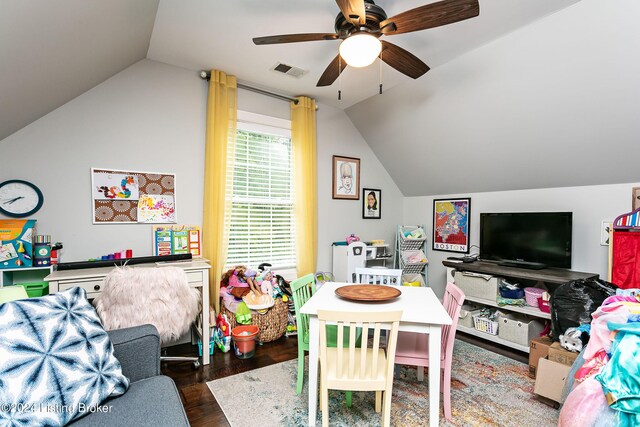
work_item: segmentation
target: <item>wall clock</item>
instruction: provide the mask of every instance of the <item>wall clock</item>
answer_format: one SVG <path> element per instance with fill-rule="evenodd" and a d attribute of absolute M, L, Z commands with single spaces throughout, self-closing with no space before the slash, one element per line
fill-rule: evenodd
<path fill-rule="evenodd" d="M 43 195 L 39 188 L 33 184 L 29 182 L 21 180 L 8 180 L 0 184 L 0 214 L 18 218 L 27 217 L 38 211 L 42 206 L 44 199 Z"/>

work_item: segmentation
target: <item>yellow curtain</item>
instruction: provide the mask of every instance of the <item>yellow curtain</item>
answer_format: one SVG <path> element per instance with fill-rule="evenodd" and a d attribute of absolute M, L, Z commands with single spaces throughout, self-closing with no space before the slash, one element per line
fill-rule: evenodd
<path fill-rule="evenodd" d="M 298 104 L 291 102 L 291 123 L 293 166 L 294 196 L 294 211 L 297 270 L 298 277 L 315 272 L 317 256 L 317 184 L 316 161 L 316 101 L 306 97 L 298 97 Z"/>
<path fill-rule="evenodd" d="M 203 226 L 203 256 L 211 261 L 210 280 L 210 298 L 219 313 L 219 283 L 223 270 L 227 255 L 229 220 L 231 212 L 231 191 L 227 191 L 227 171 L 233 171 L 233 163 L 235 148 L 236 122 L 237 117 L 236 98 L 237 84 L 235 76 L 231 76 L 217 70 L 211 70 L 207 105 L 205 147 L 205 168 Z"/>

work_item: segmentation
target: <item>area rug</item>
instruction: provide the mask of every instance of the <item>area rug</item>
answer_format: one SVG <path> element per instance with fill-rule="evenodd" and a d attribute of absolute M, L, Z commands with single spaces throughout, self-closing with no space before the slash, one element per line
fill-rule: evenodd
<path fill-rule="evenodd" d="M 445 421 L 442 409 L 440 426 L 496 426 L 541 427 L 557 425 L 558 411 L 536 400 L 533 393 L 534 381 L 528 377 L 528 366 L 511 359 L 456 339 L 453 361 L 451 401 L 453 421 Z M 212 381 L 207 384 L 232 427 L 243 427 L 249 425 L 272 426 L 308 426 L 308 387 L 306 371 L 303 392 L 300 396 L 295 393 L 297 362 L 295 358 L 289 361 Z M 416 368 L 404 367 L 397 368 L 393 388 L 391 415 L 391 426 L 428 426 L 428 382 L 426 374 L 424 383 L 417 381 Z M 329 418 L 331 426 L 373 426 L 381 424 L 381 415 L 374 411 L 374 392 L 354 392 L 352 408 L 345 407 L 343 393 L 329 390 Z M 317 425 L 321 425 L 321 414 L 318 410 Z"/>

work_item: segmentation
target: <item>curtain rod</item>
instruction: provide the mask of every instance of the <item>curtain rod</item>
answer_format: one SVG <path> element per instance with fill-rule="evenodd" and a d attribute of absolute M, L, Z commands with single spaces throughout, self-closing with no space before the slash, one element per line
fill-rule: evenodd
<path fill-rule="evenodd" d="M 290 101 L 294 102 L 294 104 L 298 105 L 298 99 L 271 92 L 258 88 L 245 84 L 237 82 L 237 87 L 250 91 L 272 97 L 282 100 L 286 101 Z M 206 80 L 210 80 L 210 72 L 203 70 L 200 73 L 200 77 Z"/>

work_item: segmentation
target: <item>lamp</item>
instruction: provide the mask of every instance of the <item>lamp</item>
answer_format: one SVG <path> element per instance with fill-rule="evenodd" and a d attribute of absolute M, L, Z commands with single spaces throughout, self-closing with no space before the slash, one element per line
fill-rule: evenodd
<path fill-rule="evenodd" d="M 365 67 L 373 63 L 380 53 L 381 51 L 381 43 L 377 37 L 365 32 L 361 32 L 352 35 L 345 39 L 340 45 L 339 49 L 340 55 L 345 61 L 349 65 L 353 67 Z"/>

